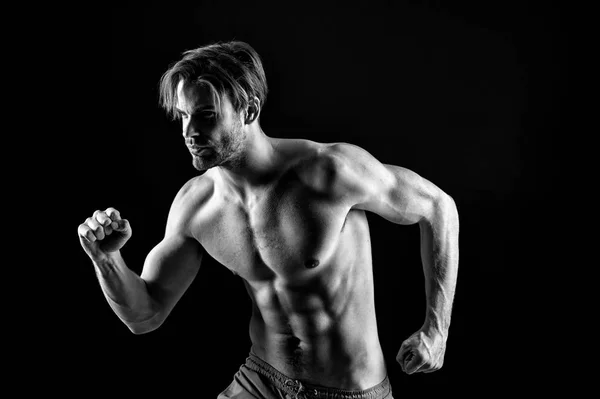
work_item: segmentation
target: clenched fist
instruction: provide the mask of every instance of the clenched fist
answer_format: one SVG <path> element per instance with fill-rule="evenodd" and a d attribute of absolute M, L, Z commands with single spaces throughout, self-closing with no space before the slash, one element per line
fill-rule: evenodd
<path fill-rule="evenodd" d="M 104 211 L 96 211 L 94 214 L 78 227 L 78 234 L 82 246 L 92 261 L 97 262 L 106 259 L 110 253 L 120 250 L 131 236 L 132 232 L 129 222 L 125 219 L 122 219 L 119 212 L 113 208 L 108 208 Z"/>
<path fill-rule="evenodd" d="M 426 334 L 423 330 L 419 330 L 406 340 L 403 343 L 397 355 L 396 359 L 405 373 L 410 374 L 417 372 L 429 373 L 440 369 L 443 365 L 446 346 L 446 339 L 441 333 L 430 333 Z"/>

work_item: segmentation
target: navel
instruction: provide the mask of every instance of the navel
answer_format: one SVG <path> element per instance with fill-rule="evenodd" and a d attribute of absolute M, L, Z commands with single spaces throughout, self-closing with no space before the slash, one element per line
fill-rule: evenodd
<path fill-rule="evenodd" d="M 312 258 L 306 261 L 305 260 L 304 266 L 309 269 L 312 269 L 316 267 L 320 264 L 319 260 Z"/>

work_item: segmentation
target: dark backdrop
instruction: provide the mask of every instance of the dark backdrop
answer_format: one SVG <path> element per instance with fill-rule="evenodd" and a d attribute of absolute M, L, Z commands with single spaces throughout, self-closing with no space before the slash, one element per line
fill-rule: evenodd
<path fill-rule="evenodd" d="M 541 253 L 548 234 L 544 205 L 549 182 L 547 166 L 552 159 L 552 137 L 562 124 L 566 40 L 560 11 L 547 2 L 365 2 L 359 6 L 332 6 L 303 2 L 264 6 L 213 1 L 184 6 L 169 3 L 160 6 L 71 9 L 77 17 L 68 19 L 64 35 L 66 72 L 72 84 L 59 89 L 70 105 L 56 115 L 63 128 L 59 178 L 47 195 L 61 195 L 69 204 L 63 227 L 71 233 L 59 238 L 68 249 L 65 265 L 56 272 L 62 284 L 57 296 L 68 301 L 54 313 L 54 329 L 63 340 L 61 348 L 76 356 L 54 372 L 102 378 L 86 391 L 123 381 L 134 391 L 141 387 L 170 392 L 198 391 L 195 397 L 214 397 L 227 386 L 249 351 L 248 324 L 251 306 L 241 280 L 207 257 L 197 278 L 160 330 L 134 337 L 110 310 L 98 286 L 91 264 L 79 245 L 75 228 L 95 210 L 113 206 L 131 221 L 134 235 L 122 252 L 131 269 L 140 272 L 145 255 L 162 237 L 170 204 L 181 185 L 196 174 L 178 127 L 158 107 L 157 85 L 161 75 L 186 50 L 216 41 L 236 39 L 250 43 L 262 57 L 270 91 L 260 119 L 266 135 L 289 138 L 300 137 L 322 142 L 348 142 L 361 146 L 383 162 L 409 168 L 435 183 L 455 199 L 461 219 L 459 276 L 444 368 L 436 373 L 406 376 L 394 360 L 402 341 L 422 325 L 425 308 L 424 284 L 420 259 L 418 226 L 398 226 L 370 213 L 377 313 L 380 336 L 396 398 L 416 390 L 488 393 L 517 387 L 517 382 L 530 381 L 533 363 L 530 357 L 533 323 L 539 298 L 531 293 L 530 276 L 548 261 Z"/>

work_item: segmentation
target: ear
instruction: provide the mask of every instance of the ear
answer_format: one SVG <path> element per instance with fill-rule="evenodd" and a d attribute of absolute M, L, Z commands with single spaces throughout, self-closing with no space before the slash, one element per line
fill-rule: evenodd
<path fill-rule="evenodd" d="M 254 96 L 249 101 L 248 105 L 246 109 L 246 117 L 245 122 L 246 124 L 250 124 L 256 120 L 260 114 L 261 108 L 260 99 L 259 101 L 258 97 Z"/>

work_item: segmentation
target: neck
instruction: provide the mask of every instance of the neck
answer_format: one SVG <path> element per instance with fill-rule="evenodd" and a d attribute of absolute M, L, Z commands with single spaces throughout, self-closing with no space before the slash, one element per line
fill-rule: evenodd
<path fill-rule="evenodd" d="M 271 140 L 259 127 L 248 131 L 242 146 L 241 152 L 232 160 L 224 163 L 217 167 L 218 171 L 222 174 L 226 181 L 230 183 L 243 192 L 248 192 L 254 188 L 267 184 L 277 172 L 280 160 Z"/>

